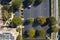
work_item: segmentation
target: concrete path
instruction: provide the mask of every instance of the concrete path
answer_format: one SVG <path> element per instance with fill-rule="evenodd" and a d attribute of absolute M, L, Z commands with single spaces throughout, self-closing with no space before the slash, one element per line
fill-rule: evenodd
<path fill-rule="evenodd" d="M 2 18 L 3 20 L 2 15 L 1 9 L 2 7 L 0 4 L 0 28 L 3 24 L 3 21 Z"/>

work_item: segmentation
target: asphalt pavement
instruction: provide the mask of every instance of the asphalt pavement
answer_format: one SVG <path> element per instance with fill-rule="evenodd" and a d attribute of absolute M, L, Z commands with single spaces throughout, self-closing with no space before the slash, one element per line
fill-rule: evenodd
<path fill-rule="evenodd" d="M 44 0 L 42 3 L 37 6 L 36 7 L 32 5 L 33 6 L 29 9 L 30 8 L 25 8 L 23 11 L 24 20 L 27 20 L 27 18 L 32 17 L 36 19 L 38 16 L 45 16 L 47 18 L 50 16 L 49 9 L 50 11 L 49 6 L 49 0 Z M 23 28 L 23 34 L 27 29 L 31 28 L 35 28 L 36 29 L 43 28 L 39 25 L 34 24 L 34 25 L 33 27 L 33 23 L 31 24 L 25 25 L 25 28 Z M 42 27 L 45 28 L 47 30 L 49 28 L 48 25 Z"/>

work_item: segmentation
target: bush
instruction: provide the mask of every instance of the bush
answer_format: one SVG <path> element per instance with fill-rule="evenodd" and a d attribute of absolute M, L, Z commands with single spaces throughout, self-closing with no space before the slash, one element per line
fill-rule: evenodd
<path fill-rule="evenodd" d="M 51 28 L 52 32 L 58 32 L 58 27 L 56 26 L 52 26 Z"/>
<path fill-rule="evenodd" d="M 53 25 L 55 25 L 57 22 L 55 18 L 56 17 L 49 17 L 48 19 L 50 24 Z"/>
<path fill-rule="evenodd" d="M 12 21 L 12 23 L 16 25 L 17 26 L 21 24 L 22 23 L 22 19 L 18 16 L 15 16 Z"/>
<path fill-rule="evenodd" d="M 34 22 L 34 18 L 30 17 L 30 19 L 29 17 L 27 21 L 30 23 L 33 23 Z"/>
<path fill-rule="evenodd" d="M 44 29 L 40 29 L 38 30 L 39 36 L 44 36 L 45 34 L 45 30 Z"/>
<path fill-rule="evenodd" d="M 16 39 L 17 40 L 22 40 L 22 36 L 20 35 L 18 35 Z"/>
<path fill-rule="evenodd" d="M 27 30 L 27 34 L 30 38 L 31 37 L 35 36 L 35 30 L 32 28 L 31 28 Z"/>
<path fill-rule="evenodd" d="M 2 13 L 3 21 L 4 21 L 8 20 L 11 16 L 11 14 L 4 10 Z"/>
<path fill-rule="evenodd" d="M 19 26 L 16 30 L 16 31 L 20 33 L 21 29 Z"/>
<path fill-rule="evenodd" d="M 12 3 L 13 8 L 19 8 L 21 6 L 22 2 L 21 0 L 14 0 Z"/>
<path fill-rule="evenodd" d="M 41 16 L 37 17 L 37 22 L 42 25 L 45 23 L 46 23 L 46 18 L 44 16 Z"/>
<path fill-rule="evenodd" d="M 29 4 L 32 4 L 34 1 L 35 0 L 27 0 Z"/>

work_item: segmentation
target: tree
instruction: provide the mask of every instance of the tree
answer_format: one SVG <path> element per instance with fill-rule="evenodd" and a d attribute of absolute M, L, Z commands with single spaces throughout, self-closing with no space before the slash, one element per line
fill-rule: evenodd
<path fill-rule="evenodd" d="M 43 16 L 38 16 L 37 18 L 37 22 L 42 25 L 45 23 L 46 23 L 46 18 Z"/>
<path fill-rule="evenodd" d="M 52 26 L 51 28 L 52 32 L 58 32 L 58 27 L 56 26 Z"/>
<path fill-rule="evenodd" d="M 40 29 L 38 30 L 39 36 L 44 36 L 45 34 L 45 30 L 44 29 Z"/>
<path fill-rule="evenodd" d="M 52 16 L 48 18 L 49 22 L 51 25 L 55 25 L 57 22 L 55 18 L 56 17 L 52 17 Z"/>
<path fill-rule="evenodd" d="M 32 4 L 34 1 L 35 0 L 27 0 L 29 4 Z"/>
<path fill-rule="evenodd" d="M 31 28 L 27 30 L 27 34 L 29 37 L 33 37 L 35 34 L 35 30 L 32 28 Z"/>
<path fill-rule="evenodd" d="M 33 23 L 34 22 L 34 18 L 31 17 L 26 20 L 30 23 Z"/>
<path fill-rule="evenodd" d="M 16 30 L 16 31 L 20 33 L 21 29 L 19 26 Z"/>
<path fill-rule="evenodd" d="M 4 5 L 2 9 L 8 11 L 10 9 L 10 5 Z"/>
<path fill-rule="evenodd" d="M 18 16 L 15 16 L 12 21 L 12 23 L 16 25 L 17 26 L 21 24 L 22 23 L 22 19 Z"/>
<path fill-rule="evenodd" d="M 12 15 L 5 10 L 3 10 L 2 15 L 4 21 L 8 20 L 11 16 Z"/>
<path fill-rule="evenodd" d="M 36 0 L 40 3 L 44 0 Z"/>
<path fill-rule="evenodd" d="M 12 3 L 13 8 L 19 8 L 21 6 L 22 2 L 21 0 L 13 0 Z"/>
<path fill-rule="evenodd" d="M 23 40 L 21 38 L 23 37 L 20 35 L 18 35 L 16 39 L 17 40 Z"/>

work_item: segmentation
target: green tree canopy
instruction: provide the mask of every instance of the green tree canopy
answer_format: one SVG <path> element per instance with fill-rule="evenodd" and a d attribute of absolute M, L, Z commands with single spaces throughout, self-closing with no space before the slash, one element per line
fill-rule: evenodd
<path fill-rule="evenodd" d="M 17 26 L 21 24 L 22 23 L 22 19 L 18 16 L 14 16 L 13 21 L 12 19 L 12 23 L 13 23 Z"/>
<path fill-rule="evenodd" d="M 52 26 L 51 28 L 52 32 L 58 32 L 58 27 L 56 26 Z"/>
<path fill-rule="evenodd" d="M 21 40 L 22 36 L 20 35 L 18 35 L 16 39 L 17 40 Z"/>
<path fill-rule="evenodd" d="M 3 8 L 1 9 L 8 11 L 10 9 L 10 5 L 3 5 Z"/>
<path fill-rule="evenodd" d="M 43 16 L 38 16 L 37 18 L 37 22 L 42 25 L 42 24 L 46 23 L 46 18 Z"/>
<path fill-rule="evenodd" d="M 45 29 L 40 29 L 38 30 L 39 36 L 44 36 L 45 34 Z"/>
<path fill-rule="evenodd" d="M 13 8 L 19 8 L 21 6 L 22 2 L 22 0 L 13 0 L 12 3 Z"/>
<path fill-rule="evenodd" d="M 31 4 L 36 0 L 26 0 Z"/>
<path fill-rule="evenodd" d="M 31 17 L 26 20 L 30 23 L 33 23 L 34 22 L 34 18 Z"/>
<path fill-rule="evenodd" d="M 8 20 L 11 16 L 12 15 L 5 10 L 3 10 L 2 15 L 4 21 Z"/>
<path fill-rule="evenodd" d="M 35 34 L 35 30 L 32 28 L 31 28 L 27 30 L 27 34 L 29 37 L 33 37 Z"/>
<path fill-rule="evenodd" d="M 55 18 L 56 17 L 52 17 L 52 16 L 47 19 L 49 19 L 49 23 L 52 25 L 55 25 L 57 22 Z"/>
<path fill-rule="evenodd" d="M 16 30 L 16 31 L 20 33 L 21 29 L 19 26 Z"/>

